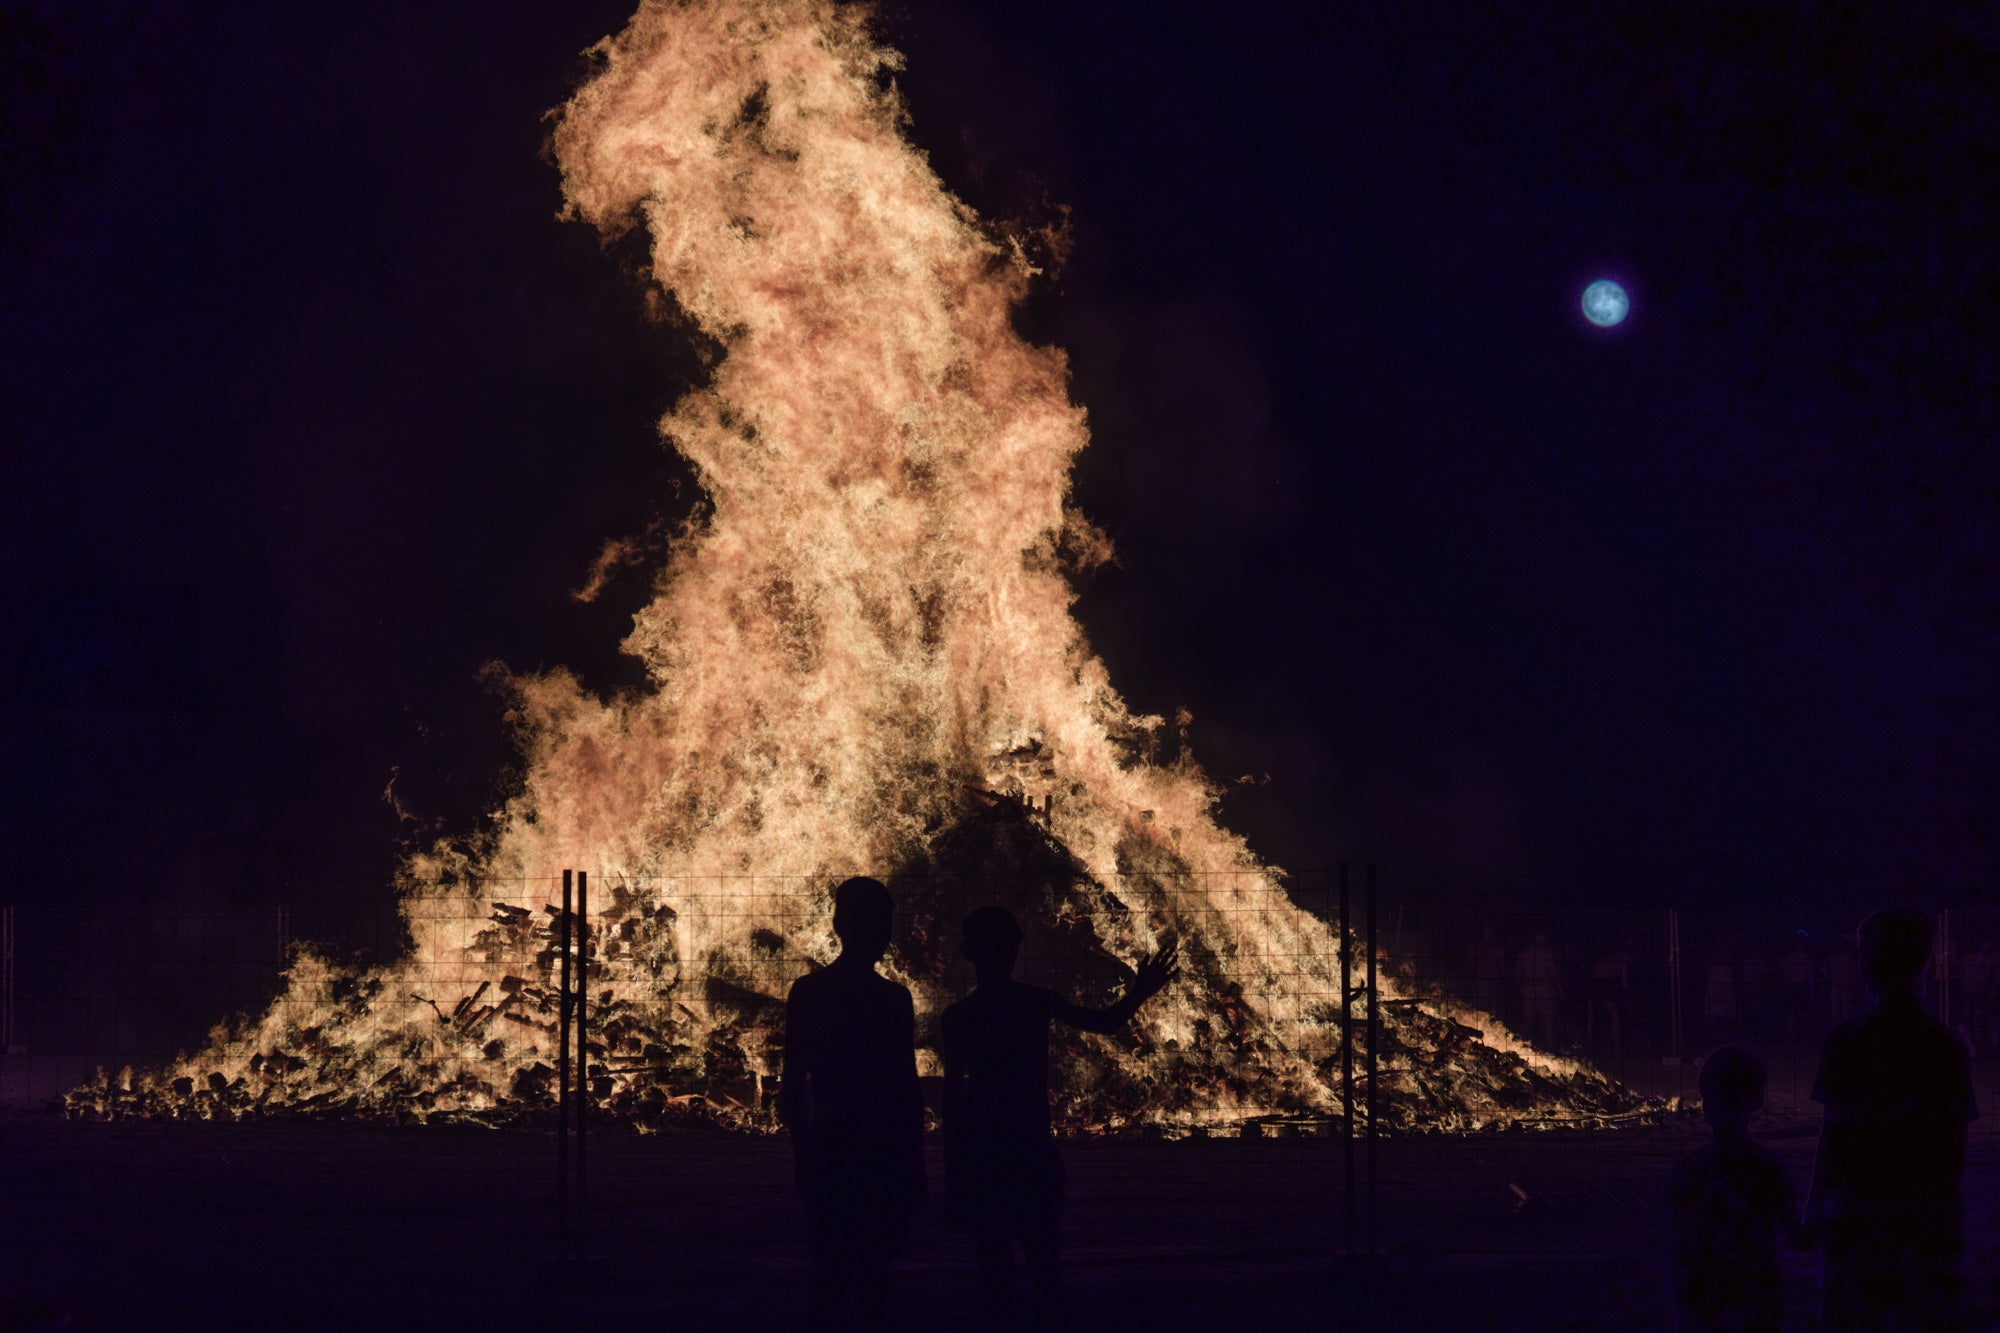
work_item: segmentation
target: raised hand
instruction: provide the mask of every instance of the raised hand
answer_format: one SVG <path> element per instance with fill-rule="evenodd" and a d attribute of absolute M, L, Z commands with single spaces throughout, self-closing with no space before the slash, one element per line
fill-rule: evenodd
<path fill-rule="evenodd" d="M 1178 942 L 1169 942 L 1153 957 L 1138 966 L 1131 992 L 1140 999 L 1149 998 L 1161 990 L 1175 978 L 1179 968 Z"/>

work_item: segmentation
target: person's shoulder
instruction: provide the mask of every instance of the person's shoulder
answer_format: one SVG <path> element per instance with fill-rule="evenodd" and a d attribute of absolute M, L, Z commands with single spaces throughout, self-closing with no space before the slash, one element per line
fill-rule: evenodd
<path fill-rule="evenodd" d="M 1913 1004 L 1906 1007 L 1879 1007 L 1861 1020 L 1867 1027 L 1868 1038 L 1888 1049 L 1919 1053 L 1930 1058 L 1955 1059 L 1967 1053 L 1963 1039 L 1951 1026 Z"/>
<path fill-rule="evenodd" d="M 1055 990 L 1042 986 L 1015 982 L 1017 993 L 1017 1005 L 1040 1015 L 1051 1014 L 1064 1003 L 1063 999 Z"/>
<path fill-rule="evenodd" d="M 862 980 L 866 992 L 872 996 L 875 1003 L 907 1009 L 913 1009 L 913 998 L 908 987 L 902 983 L 870 970 Z"/>
<path fill-rule="evenodd" d="M 1970 1055 L 1962 1034 L 1944 1021 L 1930 1014 L 1919 1011 L 1918 1017 L 1920 1021 L 1916 1029 L 1923 1034 L 1922 1039 L 1931 1045 L 1945 1050 L 1954 1055 Z"/>
<path fill-rule="evenodd" d="M 969 1019 L 975 1014 L 981 1016 L 980 1021 L 1006 1023 L 1018 1021 L 1023 1017 L 1047 1017 L 1060 1001 L 1055 991 L 1009 978 L 1003 981 L 980 986 L 954 1006 Z"/>
<path fill-rule="evenodd" d="M 815 968 L 798 977 L 792 984 L 788 993 L 793 1000 L 809 998 L 826 988 L 828 984 L 828 974 L 825 968 Z"/>
<path fill-rule="evenodd" d="M 1673 1164 L 1672 1174 L 1677 1180 L 1713 1166 L 1718 1153 L 1718 1145 L 1712 1141 L 1685 1154 Z"/>

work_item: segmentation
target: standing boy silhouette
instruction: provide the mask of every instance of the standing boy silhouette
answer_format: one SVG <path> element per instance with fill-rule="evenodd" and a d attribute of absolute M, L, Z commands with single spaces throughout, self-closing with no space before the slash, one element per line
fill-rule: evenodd
<path fill-rule="evenodd" d="M 1766 1080 L 1765 1062 L 1745 1049 L 1722 1046 L 1703 1060 L 1698 1081 L 1703 1113 L 1713 1131 L 1712 1143 L 1676 1163 L 1668 1190 L 1682 1333 L 1777 1333 L 1783 1322 L 1782 1285 L 1777 1253 L 1778 1237 L 1796 1240 L 1796 1193 L 1782 1163 L 1748 1136 L 1749 1117 L 1763 1105 Z"/>
<path fill-rule="evenodd" d="M 779 1113 L 794 1143 L 797 1191 L 808 1212 L 816 1272 L 811 1308 L 812 1328 L 879 1328 L 885 1308 L 888 1262 L 907 1242 L 910 1218 L 924 1198 L 923 1109 L 915 1062 L 913 1001 L 907 988 L 879 975 L 874 968 L 889 944 L 893 906 L 888 890 L 875 879 L 851 878 L 836 888 L 833 926 L 843 946 L 833 963 L 796 981 L 788 997 Z"/>
<path fill-rule="evenodd" d="M 1826 1040 L 1812 1094 L 1824 1113 L 1806 1209 L 1807 1234 L 1824 1239 L 1822 1296 L 1827 1329 L 1953 1329 L 1961 1327 L 1961 1178 L 1969 1122 L 1977 1116 L 1967 1049 L 1951 1028 L 1924 1012 L 1916 988 L 1933 943 L 1928 916 L 1914 910 L 1889 907 L 1867 916 L 1856 929 L 1860 966 L 1877 1003 L 1833 1030 Z"/>
<path fill-rule="evenodd" d="M 1121 1001 L 1101 1010 L 1076 1005 L 1049 990 L 1012 980 L 1023 932 L 1011 912 L 992 905 L 974 910 L 964 921 L 962 952 L 976 967 L 977 988 L 946 1010 L 942 1020 L 947 1205 L 954 1223 L 974 1232 L 981 1274 L 981 1294 L 994 1325 L 1008 1327 L 1012 1246 L 1018 1239 L 1034 1286 L 1038 1323 L 1052 1327 L 1059 1315 L 1058 1217 L 1065 1171 L 1051 1137 L 1048 1068 L 1049 1023 L 1054 1019 L 1084 1031 L 1109 1034 L 1126 1025 L 1144 1001 L 1160 991 L 1176 974 L 1177 950 L 1172 944 L 1141 966 Z"/>

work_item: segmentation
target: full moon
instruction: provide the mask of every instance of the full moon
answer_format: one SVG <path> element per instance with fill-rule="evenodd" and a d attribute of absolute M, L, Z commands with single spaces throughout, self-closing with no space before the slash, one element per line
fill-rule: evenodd
<path fill-rule="evenodd" d="M 1608 279 L 1600 279 L 1589 284 L 1582 295 L 1581 308 L 1591 323 L 1600 327 L 1610 327 L 1618 324 L 1626 318 L 1630 308 L 1630 299 L 1624 288 L 1616 282 Z"/>

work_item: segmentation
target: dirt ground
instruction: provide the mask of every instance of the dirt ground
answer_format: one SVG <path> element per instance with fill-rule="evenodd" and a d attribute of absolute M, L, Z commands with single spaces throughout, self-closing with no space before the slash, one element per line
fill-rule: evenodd
<path fill-rule="evenodd" d="M 784 1143 L 709 1135 L 594 1135 L 589 1145 L 590 1219 L 580 1256 L 563 1260 L 555 1237 L 553 1136 L 522 1131 L 299 1122 L 78 1124 L 38 1111 L 0 1117 L 0 1277 L 15 1311 L 43 1302 L 86 1328 L 781 1328 L 799 1325 L 808 1262 Z M 1066 1265 L 1076 1329 L 1645 1329 L 1670 1327 L 1659 1187 L 1672 1160 L 1702 1140 L 1695 1123 L 1646 1128 L 1383 1142 L 1379 1150 L 1379 1259 L 1343 1260 L 1344 1193 L 1340 1144 L 1317 1136 L 1070 1146 Z M 928 1216 L 896 1276 L 891 1323 L 902 1330 L 964 1328 L 971 1279 L 969 1247 Z M 1970 1273 L 1987 1316 L 2000 1307 L 1993 1276 L 2000 1273 L 2000 1156 L 1982 1135 L 1970 1177 Z M 1780 1118 L 1763 1127 L 1803 1186 L 1813 1138 Z M 1809 1255 L 1790 1262 L 1797 1327 L 1806 1328 L 1813 1281 Z"/>

